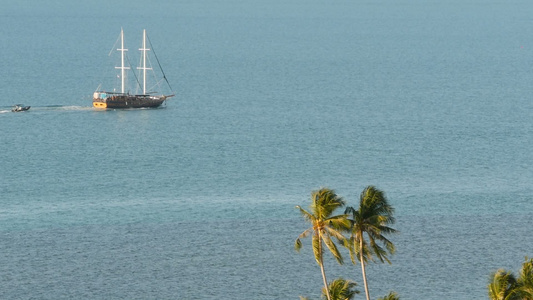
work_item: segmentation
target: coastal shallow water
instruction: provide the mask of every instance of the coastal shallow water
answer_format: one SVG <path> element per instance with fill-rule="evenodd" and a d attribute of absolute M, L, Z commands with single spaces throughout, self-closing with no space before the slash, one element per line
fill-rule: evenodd
<path fill-rule="evenodd" d="M 521 0 L 507 3 L 400 1 L 356 2 L 284 1 L 257 1 L 246 2 L 184 1 L 163 3 L 154 9 L 160 18 L 138 21 L 145 4 L 134 0 L 122 11 L 117 3 L 68 4 L 60 1 L 46 8 L 27 2 L 8 2 L 1 13 L 0 30 L 5 40 L 0 46 L 7 59 L 0 62 L 5 73 L 0 102 L 0 275 L 0 298 L 163 299 L 298 299 L 298 294 L 318 298 L 322 280 L 308 241 L 299 254 L 293 251 L 294 238 L 307 227 L 294 205 L 308 206 L 310 192 L 323 186 L 333 188 L 353 206 L 364 186 L 371 184 L 383 189 L 396 209 L 399 233 L 393 239 L 398 250 L 390 265 L 371 265 L 368 272 L 373 299 L 394 289 L 404 299 L 485 299 L 489 273 L 501 267 L 517 272 L 525 255 L 532 256 L 532 154 L 531 49 L 529 3 Z M 91 95 L 100 82 L 103 64 L 122 25 L 135 55 L 135 38 L 146 28 L 177 96 L 160 109 L 98 111 L 91 108 Z M 331 258 L 325 266 L 330 279 L 343 275 L 362 284 L 359 266 L 338 266 Z M 26 113 L 10 113 L 10 106 L 21 102 L 33 107 Z"/>

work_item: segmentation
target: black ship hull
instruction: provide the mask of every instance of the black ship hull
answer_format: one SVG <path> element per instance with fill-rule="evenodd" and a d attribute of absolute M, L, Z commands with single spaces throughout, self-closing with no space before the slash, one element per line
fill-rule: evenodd
<path fill-rule="evenodd" d="M 137 95 L 115 95 L 103 99 L 99 97 L 93 99 L 93 106 L 97 108 L 111 108 L 115 109 L 138 108 L 155 108 L 161 106 L 164 101 L 166 100 L 167 96 L 159 96 Z"/>

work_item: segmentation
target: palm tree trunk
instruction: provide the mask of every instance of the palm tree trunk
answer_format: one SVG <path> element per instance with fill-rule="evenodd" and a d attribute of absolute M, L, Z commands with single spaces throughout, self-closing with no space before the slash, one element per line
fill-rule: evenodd
<path fill-rule="evenodd" d="M 330 292 L 329 291 L 326 276 L 324 267 L 323 263 L 322 242 L 322 237 L 320 233 L 321 232 L 318 233 L 319 237 L 319 255 L 320 255 L 319 259 L 320 263 L 319 263 L 323 279 L 324 286 L 326 291 L 326 295 L 328 300 L 331 300 Z"/>
<path fill-rule="evenodd" d="M 363 237 L 361 233 L 360 240 L 360 261 L 362 270 L 362 274 L 363 278 L 365 291 L 367 300 L 370 300 L 369 294 L 367 281 L 365 267 L 364 259 L 363 254 Z"/>
<path fill-rule="evenodd" d="M 326 295 L 328 300 L 332 300 L 331 299 L 330 293 L 328 288 L 326 276 L 323 264 L 322 257 L 320 259 L 320 266 L 323 279 L 324 286 L 326 291 Z"/>

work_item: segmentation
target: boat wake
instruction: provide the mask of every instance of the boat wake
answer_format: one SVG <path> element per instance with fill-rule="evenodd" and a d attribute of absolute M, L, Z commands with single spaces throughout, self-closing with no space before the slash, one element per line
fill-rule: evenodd
<path fill-rule="evenodd" d="M 82 106 L 60 105 L 49 105 L 47 106 L 31 106 L 31 108 L 26 112 L 23 113 L 27 113 L 46 112 L 61 111 L 92 111 L 94 110 L 92 106 Z M 13 112 L 11 107 L 0 107 L 0 114 L 9 113 Z"/>
<path fill-rule="evenodd" d="M 54 105 L 49 105 L 51 106 L 37 107 L 34 109 L 39 110 L 53 110 L 72 111 L 78 111 L 89 110 L 93 110 L 93 107 L 91 106 L 74 106 Z"/>
<path fill-rule="evenodd" d="M 45 106 L 33 106 L 27 111 L 23 112 L 23 114 L 33 114 L 37 113 L 41 114 L 43 113 L 62 112 L 66 112 L 97 111 L 109 111 L 110 109 L 100 110 L 91 106 L 84 106 L 62 105 L 49 105 Z M 0 106 L 0 114 L 12 113 L 12 108 L 5 106 Z M 156 109 L 165 109 L 167 106 L 159 106 L 161 107 L 151 108 L 146 107 L 140 108 L 130 108 L 125 110 L 140 110 L 151 109 L 149 110 Z"/>

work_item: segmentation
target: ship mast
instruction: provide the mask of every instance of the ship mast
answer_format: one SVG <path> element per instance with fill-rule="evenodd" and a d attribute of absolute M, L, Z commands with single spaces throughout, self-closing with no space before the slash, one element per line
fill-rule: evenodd
<path fill-rule="evenodd" d="M 146 60 L 147 56 L 146 52 L 150 50 L 149 48 L 146 48 L 146 31 L 144 28 L 143 33 L 143 37 L 142 48 L 138 49 L 142 52 L 142 67 L 138 67 L 137 69 L 143 70 L 143 94 L 146 95 L 146 70 L 151 70 L 151 68 L 147 68 L 146 65 Z"/>
<path fill-rule="evenodd" d="M 121 69 L 121 93 L 125 93 L 125 80 L 126 70 L 130 68 L 129 67 L 125 67 L 125 52 L 129 50 L 124 48 L 124 37 L 123 30 L 121 27 L 121 35 L 120 33 L 121 41 L 121 48 L 117 50 L 121 52 L 121 67 L 114 67 L 117 69 Z"/>

